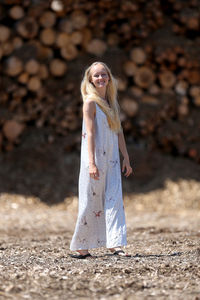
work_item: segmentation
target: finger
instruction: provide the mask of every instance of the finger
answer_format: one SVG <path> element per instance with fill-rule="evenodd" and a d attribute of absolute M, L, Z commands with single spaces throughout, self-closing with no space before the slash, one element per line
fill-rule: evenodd
<path fill-rule="evenodd" d="M 130 174 L 130 169 L 128 169 L 125 175 L 126 175 L 127 178 Z"/>
<path fill-rule="evenodd" d="M 128 171 L 126 171 L 125 175 L 127 178 L 128 174 Z"/>
<path fill-rule="evenodd" d="M 99 171 L 97 169 L 97 172 L 95 174 L 95 179 L 98 180 L 99 180 Z"/>
<path fill-rule="evenodd" d="M 132 168 L 130 168 L 129 173 L 129 175 L 128 176 L 132 174 L 133 173 Z"/>

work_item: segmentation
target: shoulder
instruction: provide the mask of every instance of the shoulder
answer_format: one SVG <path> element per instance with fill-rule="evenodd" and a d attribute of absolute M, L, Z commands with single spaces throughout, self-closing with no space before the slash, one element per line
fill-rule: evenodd
<path fill-rule="evenodd" d="M 86 99 L 83 104 L 83 112 L 96 113 L 96 102 L 94 100 L 90 99 Z"/>

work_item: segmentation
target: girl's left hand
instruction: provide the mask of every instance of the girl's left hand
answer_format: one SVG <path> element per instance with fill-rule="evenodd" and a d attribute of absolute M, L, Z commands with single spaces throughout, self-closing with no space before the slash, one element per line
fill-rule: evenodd
<path fill-rule="evenodd" d="M 132 173 L 133 173 L 131 165 L 130 167 L 130 162 L 126 159 L 124 157 L 122 167 L 122 172 L 124 172 L 126 167 L 126 171 L 127 172 L 123 175 L 127 177 Z"/>

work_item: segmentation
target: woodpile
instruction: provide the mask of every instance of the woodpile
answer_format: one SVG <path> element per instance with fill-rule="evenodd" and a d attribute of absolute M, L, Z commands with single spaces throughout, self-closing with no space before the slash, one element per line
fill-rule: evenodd
<path fill-rule="evenodd" d="M 49 128 L 48 142 L 52 142 L 57 135 L 67 135 L 80 132 L 82 114 L 79 87 L 84 68 L 94 60 L 103 60 L 110 66 L 117 78 L 118 82 L 122 122 L 128 139 L 138 142 L 145 139 L 149 149 L 159 148 L 166 152 L 176 155 L 181 155 L 189 157 L 200 163 L 200 141 L 199 136 L 200 122 L 200 57 L 198 49 L 200 45 L 198 36 L 200 23 L 199 0 L 186 1 L 168 0 L 164 2 L 156 0 L 151 0 L 146 3 L 142 0 L 134 1 L 86 1 L 84 4 L 80 1 L 55 0 L 50 2 L 41 0 L 30 1 L 6 0 L 0 3 L 0 56 L 2 63 L 0 67 L 1 74 L 0 83 L 0 148 L 2 152 L 12 150 L 15 145 L 20 143 L 20 137 L 29 126 L 44 127 Z M 80 148 L 80 140 L 74 139 L 75 146 Z M 118 53 L 117 60 L 112 54 Z"/>

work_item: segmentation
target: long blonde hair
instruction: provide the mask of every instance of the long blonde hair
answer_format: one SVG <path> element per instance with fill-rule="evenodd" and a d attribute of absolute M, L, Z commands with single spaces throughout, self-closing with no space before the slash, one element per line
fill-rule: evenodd
<path fill-rule="evenodd" d="M 117 82 L 115 78 L 113 76 L 110 70 L 106 64 L 102 62 L 94 62 L 91 66 L 87 68 L 85 72 L 84 77 L 81 83 L 81 92 L 84 103 L 87 99 L 91 99 L 95 101 L 100 107 L 105 114 L 106 114 L 109 126 L 114 132 L 118 133 L 122 130 L 119 112 L 120 114 L 120 108 L 117 99 Z M 106 70 L 109 77 L 108 86 L 107 84 L 106 93 L 106 97 L 109 103 L 110 107 L 103 101 L 102 101 L 100 96 L 95 87 L 90 80 L 91 75 L 90 72 L 92 67 L 98 64 L 102 64 L 105 69 Z"/>

